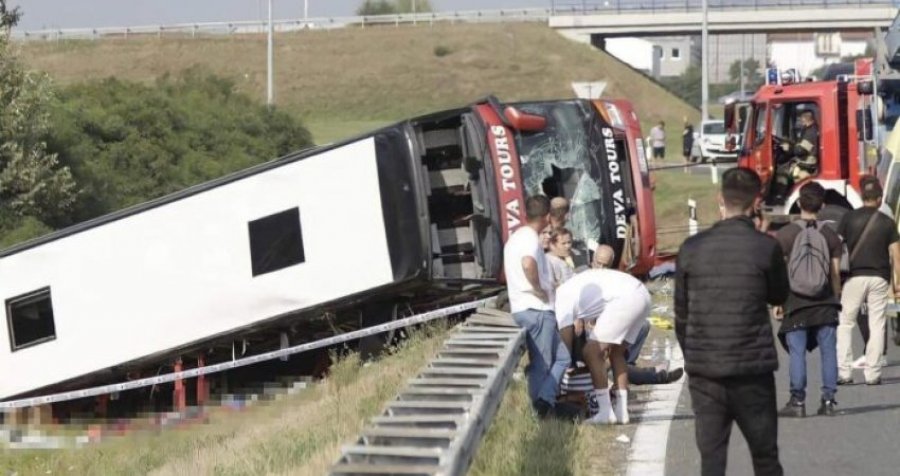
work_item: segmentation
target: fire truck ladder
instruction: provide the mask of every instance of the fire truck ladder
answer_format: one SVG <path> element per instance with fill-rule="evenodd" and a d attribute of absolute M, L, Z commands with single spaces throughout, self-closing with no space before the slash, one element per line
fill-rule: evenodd
<path fill-rule="evenodd" d="M 524 351 L 525 333 L 516 326 L 508 313 L 482 307 L 465 322 L 454 329 L 435 358 L 428 363 L 386 407 L 381 415 L 373 418 L 352 445 L 343 448 L 342 455 L 329 474 L 335 476 L 390 474 L 401 475 L 462 475 L 467 471 L 479 444 L 498 408 L 508 383 Z"/>

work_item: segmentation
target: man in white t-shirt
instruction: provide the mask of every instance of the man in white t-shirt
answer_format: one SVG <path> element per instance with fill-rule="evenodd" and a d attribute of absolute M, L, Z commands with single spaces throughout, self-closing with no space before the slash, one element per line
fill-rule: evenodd
<path fill-rule="evenodd" d="M 573 407 L 557 405 L 557 396 L 562 376 L 571 362 L 568 350 L 560 341 L 553 309 L 553 289 L 539 234 L 548 225 L 550 204 L 546 196 L 532 196 L 527 199 L 525 204 L 527 223 L 512 234 L 504 247 L 504 268 L 511 310 L 515 323 L 527 330 L 526 341 L 529 357 L 529 364 L 527 368 L 528 390 L 534 409 L 541 418 L 551 414 L 562 417 L 574 416 Z"/>
<path fill-rule="evenodd" d="M 614 250 L 606 245 L 600 245 L 596 251 L 592 268 L 576 275 L 561 285 L 557 290 L 555 306 L 558 325 L 569 346 L 573 335 L 580 335 L 584 330 L 584 320 L 594 323 L 583 351 L 585 361 L 591 373 L 594 389 L 589 398 L 589 406 L 592 416 L 585 422 L 604 424 L 630 422 L 627 407 L 628 378 L 626 357 L 629 344 L 636 341 L 649 314 L 651 301 L 649 293 L 641 282 L 627 273 L 607 268 L 613 262 Z M 615 408 L 613 408 L 608 387 L 606 359 L 611 361 L 617 387 Z"/>

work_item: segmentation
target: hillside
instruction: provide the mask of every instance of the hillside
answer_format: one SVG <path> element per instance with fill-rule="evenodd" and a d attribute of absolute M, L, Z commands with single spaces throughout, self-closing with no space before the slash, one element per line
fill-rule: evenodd
<path fill-rule="evenodd" d="M 572 97 L 571 81 L 608 80 L 607 95 L 632 99 L 645 125 L 663 118 L 669 124 L 674 148 L 683 116 L 696 120 L 698 112 L 648 79 L 594 48 L 569 41 L 541 24 L 494 24 L 486 25 L 449 25 L 390 28 L 348 29 L 279 34 L 276 38 L 276 101 L 279 106 L 302 117 L 321 144 L 391 121 L 441 108 L 462 105 L 490 92 L 505 100 Z M 35 42 L 22 45 L 22 54 L 30 68 L 47 71 L 57 82 L 66 83 L 107 76 L 144 81 L 198 66 L 238 81 L 241 89 L 263 100 L 265 93 L 266 74 L 265 37 L 242 35 L 229 37 L 108 39 L 103 41 Z"/>

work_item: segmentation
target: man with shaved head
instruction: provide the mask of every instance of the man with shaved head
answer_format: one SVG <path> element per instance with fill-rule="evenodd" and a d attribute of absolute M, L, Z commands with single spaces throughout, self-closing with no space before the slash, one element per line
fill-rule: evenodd
<path fill-rule="evenodd" d="M 571 345 L 575 335 L 580 335 L 584 330 L 584 321 L 594 322 L 583 351 L 584 359 L 590 371 L 594 389 L 589 396 L 589 408 L 592 416 L 585 422 L 593 424 L 629 423 L 630 419 L 627 410 L 628 378 L 626 358 L 629 343 L 637 341 L 650 310 L 650 295 L 642 283 L 629 274 L 608 268 L 615 258 L 614 250 L 606 245 L 601 245 L 596 250 L 591 269 L 582 272 L 571 278 L 557 289 L 556 310 L 557 323 L 567 345 Z M 617 387 L 615 409 L 612 404 L 607 381 L 607 358 L 611 363 Z"/>
<path fill-rule="evenodd" d="M 570 208 L 569 201 L 563 197 L 554 197 L 550 202 L 550 224 L 553 230 L 566 227 L 568 215 Z"/>

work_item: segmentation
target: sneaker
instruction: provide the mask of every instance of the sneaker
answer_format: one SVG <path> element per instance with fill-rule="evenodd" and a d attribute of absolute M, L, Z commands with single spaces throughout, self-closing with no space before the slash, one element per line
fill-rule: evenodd
<path fill-rule="evenodd" d="M 875 379 L 866 381 L 866 385 L 871 386 L 881 385 L 882 383 L 882 381 L 880 377 Z"/>
<path fill-rule="evenodd" d="M 662 370 L 657 373 L 657 377 L 660 384 L 666 384 L 678 381 L 682 376 L 684 372 L 682 368 L 677 368 L 670 371 L 666 370 Z"/>
<path fill-rule="evenodd" d="M 854 382 L 852 378 L 845 378 L 839 377 L 836 382 L 838 386 L 848 385 L 852 385 Z"/>
<path fill-rule="evenodd" d="M 615 417 L 611 411 L 607 413 L 600 412 L 584 421 L 585 424 L 598 425 L 614 425 L 618 423 Z"/>
<path fill-rule="evenodd" d="M 778 415 L 782 417 L 801 418 L 806 417 L 806 410 L 805 403 L 796 399 L 796 398 L 792 396 L 789 401 L 785 406 L 785 407 L 778 412 Z"/>
<path fill-rule="evenodd" d="M 864 369 L 866 366 L 866 357 L 867 356 L 863 355 L 862 356 L 855 360 L 852 364 L 852 368 L 859 369 Z"/>
<path fill-rule="evenodd" d="M 831 416 L 835 416 L 835 407 L 837 403 L 833 398 L 829 400 L 822 399 L 820 406 L 817 412 L 817 415 Z"/>

